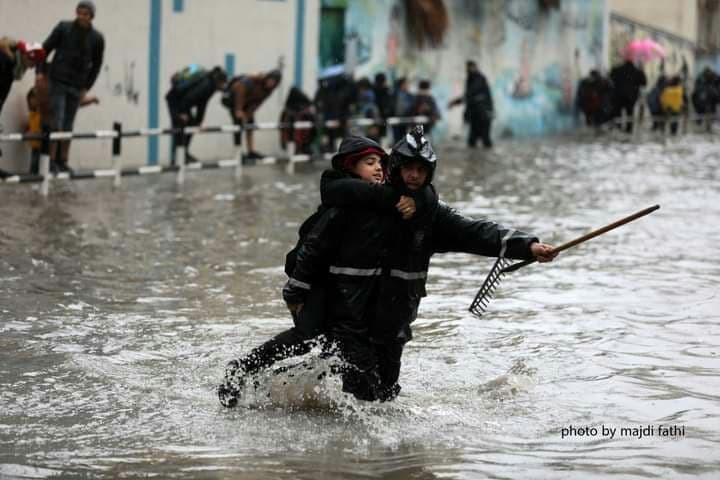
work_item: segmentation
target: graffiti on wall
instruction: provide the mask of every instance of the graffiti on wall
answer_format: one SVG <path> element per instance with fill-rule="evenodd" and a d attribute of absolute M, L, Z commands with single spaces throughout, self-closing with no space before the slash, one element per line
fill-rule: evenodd
<path fill-rule="evenodd" d="M 103 72 L 105 79 L 105 87 L 114 97 L 124 97 L 128 104 L 139 105 L 140 93 L 136 87 L 135 78 L 135 61 L 125 61 L 123 64 L 123 69 L 120 75 L 114 72 L 110 65 L 106 64 L 103 68 Z"/>
<path fill-rule="evenodd" d="M 495 129 L 509 136 L 538 135 L 561 130 L 574 126 L 576 120 L 573 111 L 575 89 L 579 79 L 591 69 L 604 67 L 603 34 L 607 18 L 604 0 L 568 0 L 561 3 L 559 8 L 544 9 L 539 3 L 522 0 L 462 0 L 447 2 L 449 25 L 438 48 L 417 48 L 409 38 L 405 27 L 407 11 L 405 0 L 350 0 L 346 14 L 346 30 L 358 34 L 365 48 L 356 69 L 356 76 L 369 76 L 379 71 L 387 72 L 391 78 L 408 77 L 415 86 L 420 79 L 432 79 L 432 91 L 442 108 L 449 100 L 463 93 L 465 61 L 474 59 L 490 81 L 496 107 Z"/>

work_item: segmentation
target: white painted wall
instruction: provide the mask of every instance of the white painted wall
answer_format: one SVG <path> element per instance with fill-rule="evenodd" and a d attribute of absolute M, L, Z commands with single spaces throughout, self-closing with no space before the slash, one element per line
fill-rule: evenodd
<path fill-rule="evenodd" d="M 210 67 L 224 64 L 226 54 L 235 54 L 235 74 L 262 71 L 276 67 L 278 58 L 284 57 L 283 81 L 280 87 L 266 102 L 256 115 L 258 121 L 268 121 L 278 119 L 286 93 L 292 84 L 295 70 L 296 0 L 185 0 L 183 12 L 173 12 L 173 0 L 162 0 L 160 91 L 160 126 L 170 126 L 164 96 L 169 86 L 169 75 L 188 64 L 195 63 Z M 97 14 L 93 25 L 105 35 L 106 45 L 104 65 L 92 92 L 100 98 L 100 105 L 87 107 L 79 111 L 75 126 L 76 132 L 111 128 L 113 121 L 121 121 L 125 129 L 148 127 L 149 51 L 151 0 L 96 0 Z M 30 41 L 44 41 L 58 21 L 74 18 L 76 0 L 0 0 L 0 34 Z M 316 81 L 319 17 L 319 0 L 306 0 L 303 70 L 303 88 L 309 95 L 314 93 Z M 33 73 L 29 71 L 21 82 L 15 82 L 0 117 L 5 132 L 20 131 L 27 115 L 24 97 L 33 84 Z M 79 140 L 74 142 L 71 152 L 71 167 L 102 168 L 110 165 L 110 140 Z M 204 160 L 231 156 L 232 140 L 230 135 L 211 134 L 193 139 L 193 154 Z M 27 169 L 29 152 L 25 145 L 4 143 L 0 167 L 20 171 Z M 144 165 L 147 160 L 147 139 L 128 139 L 123 142 L 123 165 Z M 229 114 L 221 105 L 219 93 L 210 101 L 204 125 L 230 124 Z M 279 149 L 277 132 L 256 133 L 257 150 L 270 153 Z M 159 148 L 159 164 L 168 163 L 169 139 L 163 138 Z"/>

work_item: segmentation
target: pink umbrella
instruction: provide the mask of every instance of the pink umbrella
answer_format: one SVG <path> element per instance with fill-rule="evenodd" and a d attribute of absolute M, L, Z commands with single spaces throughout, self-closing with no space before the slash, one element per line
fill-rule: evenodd
<path fill-rule="evenodd" d="M 647 39 L 636 39 L 629 42 L 620 52 L 623 57 L 627 60 L 642 62 L 645 62 L 666 57 L 666 53 L 663 47 L 655 41 L 645 38 Z"/>

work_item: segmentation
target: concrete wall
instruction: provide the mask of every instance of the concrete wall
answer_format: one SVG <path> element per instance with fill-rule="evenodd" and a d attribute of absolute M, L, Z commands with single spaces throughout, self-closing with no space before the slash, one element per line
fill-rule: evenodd
<path fill-rule="evenodd" d="M 194 63 L 209 67 L 226 64 L 226 59 L 234 57 L 235 74 L 249 73 L 275 68 L 281 58 L 284 62 L 282 85 L 257 112 L 256 119 L 262 121 L 277 120 L 286 93 L 296 77 L 301 77 L 303 90 L 313 93 L 316 83 L 319 0 L 95 0 L 98 9 L 94 24 L 106 38 L 105 62 L 92 93 L 100 97 L 101 105 L 86 107 L 79 112 L 75 125 L 76 132 L 111 128 L 113 121 L 121 121 L 126 129 L 152 126 L 150 121 L 155 112 L 160 127 L 170 126 L 164 98 L 171 74 L 186 65 Z M 0 0 L 0 34 L 31 41 L 44 41 L 58 21 L 74 18 L 76 0 Z M 33 72 L 28 72 L 23 80 L 14 84 L 0 118 L 5 132 L 20 131 L 26 117 L 25 96 L 33 81 Z M 71 153 L 71 166 L 84 168 L 107 167 L 110 163 L 110 141 L 74 141 Z M 157 145 L 157 158 L 153 158 L 148 139 L 130 139 L 123 142 L 123 163 L 129 165 L 139 165 L 154 162 L 167 163 L 170 139 L 162 138 Z M 232 152 L 231 135 L 214 135 L 194 138 L 193 153 L 201 159 L 229 157 Z M 4 144 L 0 167 L 21 171 L 26 168 L 28 152 L 26 146 Z M 219 93 L 209 103 L 205 125 L 230 124 L 229 113 L 221 106 Z M 267 132 L 255 136 L 258 150 L 271 153 L 279 148 L 277 133 Z M 298 32 L 302 33 L 303 47 L 300 57 L 295 50 Z M 304 8 L 304 21 L 298 31 L 298 5 Z M 151 52 L 153 36 L 159 46 L 158 52 Z M 154 61 L 157 69 L 155 78 L 151 73 Z M 295 70 L 302 63 L 301 76 Z"/>

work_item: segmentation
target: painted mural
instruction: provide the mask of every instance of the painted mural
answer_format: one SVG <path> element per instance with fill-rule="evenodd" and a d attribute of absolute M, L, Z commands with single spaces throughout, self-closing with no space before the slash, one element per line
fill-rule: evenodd
<path fill-rule="evenodd" d="M 692 81 L 694 71 L 695 45 L 690 41 L 660 30 L 644 26 L 618 15 L 612 15 L 610 21 L 610 45 L 609 50 L 610 64 L 615 65 L 622 62 L 621 51 L 631 40 L 649 38 L 660 44 L 665 51 L 666 55 L 664 59 L 652 60 L 641 65 L 647 77 L 649 86 L 654 85 L 661 74 L 669 76 L 678 75 L 682 78 Z"/>
<path fill-rule="evenodd" d="M 447 28 L 432 24 L 434 39 L 441 32 L 435 48 L 430 41 L 419 47 L 407 27 L 407 0 L 348 0 L 344 30 L 347 36 L 357 38 L 351 45 L 356 78 L 384 71 L 392 78 L 407 77 L 415 87 L 420 79 L 432 80 L 432 91 L 447 117 L 445 107 L 449 100 L 462 94 L 465 74 L 464 67 L 466 60 L 475 60 L 488 78 L 493 91 L 496 112 L 495 135 L 520 137 L 546 134 L 569 128 L 577 124 L 573 109 L 574 93 L 578 80 L 593 68 L 603 68 L 605 57 L 603 37 L 607 19 L 605 0 L 565 0 L 556 8 L 542 8 L 539 2 L 523 0 L 447 0 L 443 2 L 447 15 Z M 437 130 L 441 135 L 460 126 L 442 121 Z M 427 22 L 431 23 L 439 14 L 428 10 Z M 421 2 L 431 9 L 433 2 Z"/>

